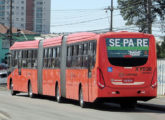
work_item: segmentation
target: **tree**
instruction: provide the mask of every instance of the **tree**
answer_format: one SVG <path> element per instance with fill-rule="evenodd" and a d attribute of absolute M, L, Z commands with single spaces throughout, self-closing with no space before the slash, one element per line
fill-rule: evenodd
<path fill-rule="evenodd" d="M 165 38 L 164 36 L 164 40 L 161 44 L 160 46 L 158 42 L 156 45 L 157 49 L 157 57 L 160 58 L 165 58 Z"/>
<path fill-rule="evenodd" d="M 157 50 L 157 58 L 162 58 L 161 55 L 161 47 L 157 42 L 156 46 Z"/>
<path fill-rule="evenodd" d="M 125 21 L 126 19 L 126 25 L 136 25 L 139 29 L 140 32 L 146 32 L 146 31 L 148 27 L 148 7 L 147 9 L 148 4 L 148 0 L 118 0 L 118 7 L 122 16 Z M 151 4 L 153 5 L 149 6 L 151 9 L 151 16 L 149 17 L 151 22 L 152 23 L 158 19 L 159 18 L 164 19 L 165 15 L 165 0 L 151 0 Z"/>

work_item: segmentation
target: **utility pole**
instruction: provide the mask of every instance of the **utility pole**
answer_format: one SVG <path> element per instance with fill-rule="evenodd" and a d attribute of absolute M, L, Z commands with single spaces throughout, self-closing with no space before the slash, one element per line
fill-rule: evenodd
<path fill-rule="evenodd" d="M 113 29 L 113 9 L 114 11 L 113 4 L 113 0 L 111 0 L 111 8 L 109 5 L 108 8 L 103 9 L 107 12 L 108 11 L 112 12 L 111 13 L 110 18 L 110 26 L 109 31 L 111 31 L 112 33 Z"/>
<path fill-rule="evenodd" d="M 10 46 L 12 46 L 12 6 L 13 0 L 10 0 L 10 22 L 9 35 Z"/>
<path fill-rule="evenodd" d="M 113 29 L 113 0 L 111 0 L 111 8 L 110 9 L 111 13 L 111 17 L 110 30 L 112 33 Z"/>
<path fill-rule="evenodd" d="M 152 20 L 151 15 L 151 7 L 152 5 L 151 0 L 147 0 L 147 19 L 148 29 L 148 33 L 151 34 L 152 34 L 152 21 L 151 18 Z"/>

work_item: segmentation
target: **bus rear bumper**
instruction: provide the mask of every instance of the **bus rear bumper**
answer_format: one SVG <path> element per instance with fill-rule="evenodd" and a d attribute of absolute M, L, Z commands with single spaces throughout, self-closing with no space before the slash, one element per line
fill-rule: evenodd
<path fill-rule="evenodd" d="M 124 89 L 120 89 L 107 87 L 103 89 L 99 89 L 98 92 L 98 97 L 97 97 L 98 99 L 109 100 L 115 100 L 130 99 L 146 101 L 156 97 L 157 95 L 157 88 L 148 87 L 146 88 L 136 88 Z"/>

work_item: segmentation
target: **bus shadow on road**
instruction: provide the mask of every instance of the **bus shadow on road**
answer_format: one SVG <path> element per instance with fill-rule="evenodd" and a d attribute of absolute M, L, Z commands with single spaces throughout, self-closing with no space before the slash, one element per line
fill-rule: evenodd
<path fill-rule="evenodd" d="M 145 104 L 142 105 L 144 106 L 137 104 L 138 105 L 134 108 L 136 109 L 126 108 L 124 109 L 119 106 L 121 105 L 114 103 L 88 103 L 86 108 L 82 108 L 84 109 L 88 109 L 101 111 L 114 112 L 121 112 L 136 113 L 159 113 L 164 114 L 165 112 L 165 110 L 163 109 L 159 109 L 155 107 L 152 107 L 152 105 L 149 107 L 145 107 Z M 56 101 L 55 97 L 50 96 L 36 95 L 35 96 L 33 99 L 43 100 L 47 100 L 52 102 L 56 102 Z M 58 104 L 62 104 L 73 105 L 79 107 L 80 107 L 78 101 L 69 99 L 65 99 L 63 98 L 61 103 Z M 24 93 L 25 94 L 17 94 L 17 96 L 22 97 L 28 97 L 28 94 Z"/>

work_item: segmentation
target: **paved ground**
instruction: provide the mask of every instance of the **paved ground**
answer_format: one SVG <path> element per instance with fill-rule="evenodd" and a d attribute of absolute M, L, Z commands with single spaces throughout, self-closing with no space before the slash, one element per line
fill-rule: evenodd
<path fill-rule="evenodd" d="M 0 91 L 6 91 L 7 89 L 6 84 L 0 84 Z"/>
<path fill-rule="evenodd" d="M 2 87 L 0 87 L 0 120 L 116 120 L 164 120 L 165 116 L 165 111 L 152 108 L 137 107 L 135 110 L 121 110 L 121 109 L 118 105 L 112 104 L 106 104 L 99 106 L 90 106 L 90 108 L 86 108 L 84 109 L 80 108 L 77 102 L 73 101 L 69 101 L 60 104 L 54 101 L 54 98 L 50 97 L 40 97 L 32 99 L 28 97 L 27 98 L 27 94 L 20 94 L 16 96 L 11 96 L 9 91 L 6 91 L 6 89 Z M 161 97 L 150 101 L 150 104 L 155 104 L 159 103 L 160 104 L 164 104 L 165 97 Z M 148 102 L 144 104 L 149 104 Z M 145 103 L 140 103 L 143 104 Z"/>
<path fill-rule="evenodd" d="M 139 102 L 139 104 L 137 104 L 141 107 L 148 108 L 150 109 L 151 107 L 152 109 L 165 111 L 165 96 L 158 96 L 158 97 L 149 101 L 145 102 Z"/>

